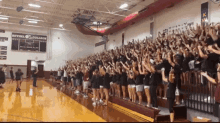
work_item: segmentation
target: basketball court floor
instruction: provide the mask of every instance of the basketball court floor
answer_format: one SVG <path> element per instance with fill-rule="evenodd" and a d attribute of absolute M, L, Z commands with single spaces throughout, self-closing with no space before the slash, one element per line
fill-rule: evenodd
<path fill-rule="evenodd" d="M 32 81 L 28 80 L 23 82 L 21 88 L 21 92 L 16 92 L 16 82 L 12 83 L 6 82 L 3 88 L 0 89 L 0 122 L 20 122 L 24 121 L 33 122 L 59 122 L 57 121 L 64 122 L 74 121 L 83 122 L 134 122 L 139 121 L 131 116 L 126 115 L 126 113 L 120 111 L 111 106 L 95 106 L 97 107 L 92 106 L 92 102 L 91 98 L 82 98 L 82 95 L 75 95 L 73 91 L 67 90 L 65 93 L 61 91 L 55 86 L 53 84 L 49 83 L 44 80 L 37 80 L 37 88 L 32 87 Z"/>

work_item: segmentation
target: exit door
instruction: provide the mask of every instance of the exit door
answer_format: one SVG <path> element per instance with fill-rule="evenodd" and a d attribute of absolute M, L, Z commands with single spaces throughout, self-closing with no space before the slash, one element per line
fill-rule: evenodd
<path fill-rule="evenodd" d="M 38 65 L 38 71 L 39 69 L 38 76 L 39 78 L 43 78 L 44 76 L 44 65 Z"/>

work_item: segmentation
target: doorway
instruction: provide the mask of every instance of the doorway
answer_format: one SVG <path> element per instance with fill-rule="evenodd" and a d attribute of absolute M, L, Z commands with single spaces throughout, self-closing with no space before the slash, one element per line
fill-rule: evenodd
<path fill-rule="evenodd" d="M 44 76 L 44 65 L 38 64 L 38 71 L 39 69 L 38 76 L 39 78 L 43 78 Z"/>

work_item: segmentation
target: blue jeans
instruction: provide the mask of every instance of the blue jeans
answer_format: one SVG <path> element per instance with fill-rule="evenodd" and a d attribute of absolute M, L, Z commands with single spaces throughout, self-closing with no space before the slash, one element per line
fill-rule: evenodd
<path fill-rule="evenodd" d="M 36 85 L 37 78 L 35 77 L 33 77 L 33 86 L 37 86 Z"/>

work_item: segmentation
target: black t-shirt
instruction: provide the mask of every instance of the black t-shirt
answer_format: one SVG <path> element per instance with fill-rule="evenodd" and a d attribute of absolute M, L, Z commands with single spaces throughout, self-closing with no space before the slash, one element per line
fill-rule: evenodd
<path fill-rule="evenodd" d="M 10 71 L 10 76 L 13 77 L 14 77 L 13 71 L 11 69 Z"/>
<path fill-rule="evenodd" d="M 120 62 L 121 60 L 124 64 L 126 61 L 126 57 L 124 55 L 120 55 L 119 60 L 120 58 Z"/>
<path fill-rule="evenodd" d="M 120 75 L 120 79 L 122 83 L 127 82 L 127 73 L 126 72 L 122 72 L 121 77 Z"/>
<path fill-rule="evenodd" d="M 171 98 L 175 99 L 176 83 L 171 83 L 169 82 L 167 90 L 167 96 L 166 94 L 167 98 Z"/>
<path fill-rule="evenodd" d="M 219 37 L 217 41 L 214 42 L 218 45 L 219 48 L 220 46 L 220 39 Z"/>
<path fill-rule="evenodd" d="M 14 74 L 16 75 L 16 79 L 21 79 L 21 76 L 24 74 L 22 72 L 18 72 L 18 71 Z"/>
<path fill-rule="evenodd" d="M 189 65 L 189 63 L 191 59 L 190 57 L 185 57 L 182 64 L 183 72 L 185 72 L 190 70 Z"/>
<path fill-rule="evenodd" d="M 214 53 L 210 53 L 209 55 L 208 53 L 208 58 L 203 61 L 202 66 L 201 66 L 203 71 L 207 71 L 211 73 L 216 73 L 217 71 L 217 70 L 216 66 L 219 61 L 220 55 Z"/>
<path fill-rule="evenodd" d="M 149 85 L 149 82 L 151 74 L 147 74 L 145 75 L 144 76 L 143 81 L 144 85 Z"/>
<path fill-rule="evenodd" d="M 174 67 L 175 83 L 176 83 L 178 88 L 181 89 L 181 78 L 180 78 L 182 71 L 181 70 L 181 66 L 176 64 Z"/>
<path fill-rule="evenodd" d="M 169 73 L 171 66 L 169 62 L 167 61 L 169 60 L 164 59 L 163 62 L 157 65 L 156 66 L 156 70 L 162 70 L 160 69 L 165 68 L 165 76 L 168 76 L 169 74 Z"/>
<path fill-rule="evenodd" d="M 36 70 L 33 70 L 32 73 L 32 77 L 37 77 L 37 74 L 35 74 Z"/>
<path fill-rule="evenodd" d="M 62 77 L 64 75 L 64 71 L 62 69 L 61 74 Z"/>
<path fill-rule="evenodd" d="M 103 85 L 105 86 L 109 86 L 110 84 L 111 79 L 109 74 L 107 72 L 104 77 L 104 80 Z"/>
<path fill-rule="evenodd" d="M 128 82 L 129 85 L 135 85 L 136 84 L 134 80 L 129 78 L 127 82 Z"/>
<path fill-rule="evenodd" d="M 151 73 L 150 79 L 150 83 L 148 83 L 152 86 L 157 86 L 159 82 L 160 83 L 162 80 L 162 78 L 160 73 L 154 72 L 156 73 Z"/>
<path fill-rule="evenodd" d="M 77 72 L 76 75 L 76 79 L 80 79 L 78 80 L 82 81 L 82 78 L 84 74 L 81 72 Z"/>
<path fill-rule="evenodd" d="M 136 78 L 136 85 L 142 85 L 143 83 L 143 81 L 144 75 L 140 75 L 140 73 Z"/>
<path fill-rule="evenodd" d="M 113 75 L 112 78 L 112 82 L 116 82 L 117 81 L 116 76 L 117 75 Z"/>

